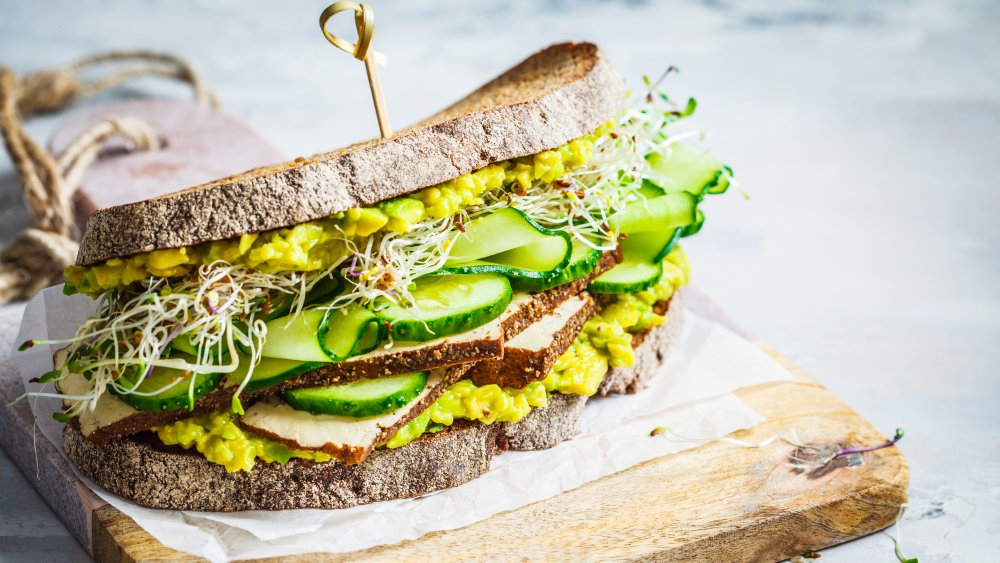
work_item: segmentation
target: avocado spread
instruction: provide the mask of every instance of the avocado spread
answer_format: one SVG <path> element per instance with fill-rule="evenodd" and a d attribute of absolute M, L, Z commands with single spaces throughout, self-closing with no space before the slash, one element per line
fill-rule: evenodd
<path fill-rule="evenodd" d="M 194 448 L 213 463 L 224 465 L 229 473 L 241 470 L 249 471 L 254 465 L 257 458 L 267 462 L 276 461 L 283 464 L 294 457 L 312 460 L 320 462 L 328 461 L 332 458 L 323 452 L 313 451 L 293 450 L 279 443 L 245 431 L 236 423 L 237 414 L 222 411 L 198 415 L 151 429 L 165 445 L 179 445 L 186 449 Z"/>
<path fill-rule="evenodd" d="M 503 187 L 527 191 L 535 180 L 551 182 L 564 175 L 567 170 L 583 165 L 590 160 L 595 137 L 600 132 L 571 141 L 560 147 L 533 155 L 495 163 L 437 185 L 366 208 L 356 208 L 328 217 L 285 228 L 187 247 L 155 250 L 125 258 L 114 258 L 93 266 L 70 266 L 65 270 L 66 292 L 96 295 L 106 290 L 127 285 L 151 276 L 170 277 L 185 275 L 201 265 L 220 260 L 249 267 L 267 273 L 286 271 L 314 271 L 326 268 L 351 255 L 344 238 L 369 236 L 383 230 L 404 233 L 414 224 L 426 218 L 443 218 L 453 216 L 465 207 L 483 203 L 482 194 Z"/>

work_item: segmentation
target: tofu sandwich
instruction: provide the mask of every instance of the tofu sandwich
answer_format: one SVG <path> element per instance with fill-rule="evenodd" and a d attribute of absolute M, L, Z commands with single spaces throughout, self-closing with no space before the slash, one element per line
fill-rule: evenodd
<path fill-rule="evenodd" d="M 676 105 L 651 84 L 649 93 L 627 96 L 622 80 L 595 44 L 558 44 L 537 53 L 432 118 L 390 137 L 256 170 L 145 201 L 99 210 L 88 221 L 76 264 L 67 269 L 65 291 L 94 297 L 97 311 L 69 340 L 58 342 L 54 370 L 37 378 L 63 400 L 64 451 L 83 473 L 109 491 L 154 508 L 218 511 L 336 508 L 420 495 L 463 483 L 488 472 L 491 457 L 507 449 L 532 450 L 551 447 L 579 432 L 577 420 L 589 396 L 638 391 L 660 367 L 684 317 L 677 290 L 689 280 L 688 261 L 677 242 L 702 228 L 702 199 L 728 189 L 731 172 L 680 129 L 695 103 Z"/>

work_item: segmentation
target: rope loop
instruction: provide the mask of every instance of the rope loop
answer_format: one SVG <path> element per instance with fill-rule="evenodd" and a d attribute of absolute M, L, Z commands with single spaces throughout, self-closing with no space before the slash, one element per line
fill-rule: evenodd
<path fill-rule="evenodd" d="M 11 70 L 0 65 L 0 133 L 23 185 L 25 203 L 33 226 L 20 233 L 0 255 L 0 304 L 29 298 L 45 287 L 61 281 L 63 270 L 74 262 L 77 251 L 73 198 L 85 170 L 97 157 L 104 143 L 114 137 L 125 138 L 135 150 L 154 151 L 160 148 L 159 138 L 148 124 L 134 117 L 116 117 L 98 123 L 76 137 L 60 155 L 54 156 L 29 137 L 21 122 L 22 118 L 61 110 L 79 99 L 116 86 L 135 77 L 154 75 L 176 79 L 190 84 L 199 103 L 212 106 L 218 105 L 215 97 L 186 62 L 172 55 L 147 51 L 115 51 L 91 56 L 65 67 L 35 72 L 20 78 Z M 88 82 L 80 81 L 75 74 L 85 69 L 107 63 L 129 63 L 133 65 Z"/>

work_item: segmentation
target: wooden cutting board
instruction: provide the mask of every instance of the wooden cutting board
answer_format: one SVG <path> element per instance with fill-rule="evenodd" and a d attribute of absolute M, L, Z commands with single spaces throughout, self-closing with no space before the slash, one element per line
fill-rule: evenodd
<path fill-rule="evenodd" d="M 777 561 L 867 535 L 893 524 L 906 498 L 909 475 L 906 461 L 896 447 L 844 457 L 820 471 L 802 472 L 795 460 L 806 454 L 785 442 L 754 449 L 715 442 L 643 463 L 558 496 L 502 514 L 458 530 L 430 534 L 420 539 L 337 556 L 345 560 L 558 560 L 657 559 L 668 561 Z M 22 402 L 13 408 L 0 408 L 0 443 L 71 531 L 99 561 L 197 560 L 189 555 L 166 548 L 124 514 L 106 504 L 79 482 L 68 464 L 44 438 L 34 439 L 31 412 Z M 767 420 L 752 429 L 732 433 L 731 437 L 757 443 L 793 427 L 803 443 L 819 446 L 874 444 L 887 439 L 875 427 L 814 380 L 762 343 L 758 344 L 791 369 L 795 381 L 766 384 L 741 390 L 737 394 Z M 115 178 L 130 182 L 125 161 L 104 160 L 96 174 L 84 179 L 83 186 L 125 193 Z M 6 403 L 24 391 L 14 369 L 6 361 L 0 362 L 0 400 Z M 685 291 L 685 302 L 695 312 L 733 326 L 711 301 L 697 291 Z M 161 170 L 154 155 L 145 155 L 135 171 Z M 290 559 L 314 562 L 331 559 L 329 554 L 320 553 Z M 184 152 L 187 144 L 168 138 L 168 147 Z M 207 156 L 202 143 L 188 155 Z M 228 173 L 266 162 L 241 163 Z M 208 156 L 225 162 L 225 150 Z M 119 154 L 110 158 L 135 159 L 137 155 Z M 274 150 L 261 140 L 261 154 Z M 242 124 L 230 132 L 244 131 Z"/>
<path fill-rule="evenodd" d="M 908 465 L 895 447 L 842 458 L 822 472 L 802 473 L 796 467 L 797 448 L 779 442 L 757 450 L 716 442 L 647 462 L 543 501 L 501 514 L 462 529 L 430 534 L 420 539 L 337 556 L 347 561 L 411 560 L 633 560 L 654 558 L 666 561 L 778 561 L 812 550 L 820 550 L 891 526 L 907 498 Z M 38 466 L 36 471 L 29 411 L 24 403 L 0 411 L 0 443 L 97 561 L 198 560 L 165 547 L 123 513 L 103 503 L 77 480 L 66 462 L 45 439 L 38 440 Z M 767 384 L 741 390 L 736 394 L 767 419 L 752 429 L 732 433 L 731 437 L 756 443 L 793 427 L 804 444 L 876 444 L 886 439 L 877 429 L 821 385 L 768 348 L 768 352 L 791 369 L 796 381 Z M 21 391 L 9 364 L 0 364 L 0 397 L 5 402 Z M 330 559 L 330 554 L 314 554 L 281 560 L 318 561 Z M 687 301 L 696 312 L 706 313 L 696 297 Z M 89 514 L 93 528 L 85 526 Z"/>

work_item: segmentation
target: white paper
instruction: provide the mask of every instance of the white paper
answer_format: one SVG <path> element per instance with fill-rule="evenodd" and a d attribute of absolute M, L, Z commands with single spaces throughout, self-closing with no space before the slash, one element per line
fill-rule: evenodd
<path fill-rule="evenodd" d="M 688 312 L 683 335 L 650 387 L 634 395 L 590 399 L 581 418 L 583 434 L 552 449 L 536 452 L 506 452 L 494 458 L 490 472 L 468 484 L 415 499 L 396 500 L 341 510 L 296 510 L 273 512 L 206 513 L 147 509 L 103 490 L 82 478 L 97 494 L 137 522 L 164 545 L 216 561 L 252 557 L 272 557 L 321 551 L 343 552 L 414 539 L 431 532 L 458 528 L 564 492 L 647 460 L 697 446 L 699 442 L 676 441 L 663 436 L 650 438 L 650 430 L 663 425 L 678 435 L 709 441 L 757 424 L 763 419 L 732 392 L 751 385 L 792 379 L 786 369 L 753 344 L 722 325 Z M 93 310 L 93 302 L 83 297 L 66 298 L 59 288 L 50 288 L 35 298 L 26 308 L 18 340 L 67 338 Z M 53 368 L 49 346 L 39 346 L 12 356 L 28 389 L 39 389 L 27 380 Z M 33 404 L 41 431 L 61 450 L 61 425 L 50 418 L 57 402 L 43 398 Z"/>

